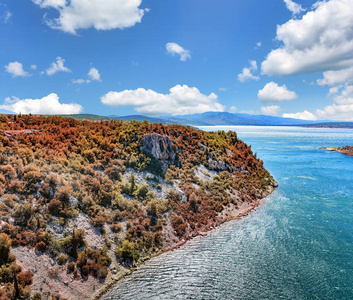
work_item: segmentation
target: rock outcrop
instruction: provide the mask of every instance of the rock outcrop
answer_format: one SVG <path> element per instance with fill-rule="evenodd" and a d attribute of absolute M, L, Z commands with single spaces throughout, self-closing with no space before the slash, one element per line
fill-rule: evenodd
<path fill-rule="evenodd" d="M 153 156 L 154 157 L 159 160 L 169 160 L 174 161 L 175 159 L 176 154 L 174 150 L 173 149 L 171 141 L 169 137 L 154 133 L 150 133 L 152 134 L 147 134 L 144 136 L 143 145 L 142 149 Z"/>

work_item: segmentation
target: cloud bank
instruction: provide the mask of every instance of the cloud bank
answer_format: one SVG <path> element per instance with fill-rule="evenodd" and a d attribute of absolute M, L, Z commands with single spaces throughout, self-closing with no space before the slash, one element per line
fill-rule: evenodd
<path fill-rule="evenodd" d="M 78 29 L 87 29 L 92 27 L 98 30 L 122 29 L 134 26 L 136 23 L 140 23 L 143 16 L 147 9 L 140 9 L 141 0 L 73 0 L 69 1 L 65 0 L 31 0 L 42 8 L 49 8 L 56 9 L 60 14 L 58 18 L 50 19 L 45 17 L 46 22 L 51 28 L 61 30 L 68 33 L 75 34 Z"/>
<path fill-rule="evenodd" d="M 218 102 L 218 96 L 212 92 L 209 96 L 203 94 L 195 87 L 189 87 L 186 85 L 177 85 L 170 89 L 170 94 L 164 94 L 158 93 L 150 89 L 148 90 L 141 88 L 134 90 L 126 90 L 119 92 L 112 91 L 101 97 L 101 102 L 105 105 L 112 107 L 125 106 L 133 106 L 136 111 L 142 114 L 153 115 L 161 115 L 165 114 L 178 115 L 184 115 L 197 113 L 201 113 L 209 111 L 224 111 L 225 107 Z"/>
<path fill-rule="evenodd" d="M 352 37 L 353 19 L 353 1 L 347 0 L 332 0 L 328 1 L 320 1 L 315 3 L 312 11 L 307 12 L 301 19 L 293 19 L 284 24 L 277 27 L 277 32 L 276 39 L 282 43 L 282 46 L 270 52 L 261 67 L 264 74 L 271 75 L 289 75 L 303 73 L 308 73 L 342 69 L 351 67 L 353 63 L 353 41 Z"/>
<path fill-rule="evenodd" d="M 40 99 L 24 99 L 22 100 L 15 97 L 5 99 L 5 104 L 0 105 L 0 109 L 5 109 L 17 113 L 30 114 L 49 114 L 47 115 L 56 114 L 76 114 L 80 113 L 84 108 L 80 105 L 75 103 L 69 104 L 59 103 L 59 97 L 54 93 L 52 93 L 47 96 Z"/>

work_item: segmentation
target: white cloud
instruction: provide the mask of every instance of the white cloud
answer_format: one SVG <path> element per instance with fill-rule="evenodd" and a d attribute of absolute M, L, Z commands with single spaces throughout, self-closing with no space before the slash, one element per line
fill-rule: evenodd
<path fill-rule="evenodd" d="M 40 99 L 25 99 L 21 100 L 15 97 L 5 99 L 5 105 L 0 105 L 0 109 L 5 109 L 17 113 L 21 113 L 28 114 L 30 113 L 35 114 L 75 114 L 80 113 L 83 109 L 81 105 L 75 103 L 69 104 L 64 104 L 59 102 L 59 98 L 56 94 L 52 93 L 47 96 Z"/>
<path fill-rule="evenodd" d="M 279 86 L 276 82 L 271 82 L 266 84 L 264 88 L 258 92 L 258 97 L 261 102 L 266 103 L 272 103 L 284 101 L 292 100 L 297 98 L 297 94 L 293 91 L 288 90 L 286 86 L 287 85 Z"/>
<path fill-rule="evenodd" d="M 238 74 L 238 80 L 241 82 L 245 82 L 249 80 L 256 80 L 256 81 L 260 79 L 258 76 L 254 76 L 252 72 L 255 72 L 257 69 L 257 65 L 256 61 L 252 60 L 250 62 L 249 60 L 250 66 L 249 68 L 243 68 L 242 73 Z"/>
<path fill-rule="evenodd" d="M 186 85 L 177 85 L 170 89 L 170 94 L 161 94 L 149 89 L 148 91 L 142 88 L 134 90 L 126 90 L 119 92 L 112 91 L 101 97 L 101 102 L 106 105 L 111 107 L 126 106 L 133 106 L 136 111 L 143 114 L 154 115 L 172 114 L 173 115 L 184 115 L 197 113 L 201 113 L 209 111 L 224 111 L 225 107 L 218 102 L 218 96 L 212 92 L 209 96 L 203 94 L 195 87 L 189 87 Z"/>
<path fill-rule="evenodd" d="M 262 46 L 262 42 L 257 42 L 259 43 L 256 43 L 255 49 L 257 49 L 261 47 Z"/>
<path fill-rule="evenodd" d="M 329 95 L 331 97 L 333 97 L 333 104 L 325 107 L 322 109 L 316 109 L 315 114 L 305 111 L 301 113 L 289 114 L 283 114 L 284 117 L 290 117 L 309 120 L 328 120 L 349 121 L 353 121 L 353 85 L 347 84 L 334 87 L 330 88 Z"/>
<path fill-rule="evenodd" d="M 330 89 L 330 93 L 329 95 L 333 97 L 334 104 L 327 106 L 323 109 L 316 109 L 316 115 L 319 119 L 323 119 L 353 121 L 353 85 L 346 84 L 343 86 L 338 86 Z"/>
<path fill-rule="evenodd" d="M 5 67 L 6 72 L 10 73 L 13 77 L 27 77 L 32 75 L 25 71 L 24 72 L 23 66 L 22 64 L 16 61 L 17 62 L 11 62 L 7 65 Z"/>
<path fill-rule="evenodd" d="M 72 83 L 77 84 L 81 84 L 85 82 L 85 80 L 81 78 L 76 80 L 74 79 L 72 79 Z"/>
<path fill-rule="evenodd" d="M 237 107 L 235 106 L 231 106 L 229 110 L 231 113 L 235 113 L 237 111 Z"/>
<path fill-rule="evenodd" d="M 72 71 L 68 68 L 64 66 L 65 61 L 66 60 L 60 57 L 57 57 L 56 60 L 56 62 L 51 63 L 50 67 L 49 68 L 45 70 L 45 72 L 48 76 L 52 76 L 54 74 L 58 72 L 70 72 Z"/>
<path fill-rule="evenodd" d="M 87 75 L 89 78 L 88 82 L 93 81 L 101 81 L 100 77 L 101 75 L 97 69 L 93 67 L 89 70 L 89 71 Z"/>
<path fill-rule="evenodd" d="M 334 105 L 327 106 L 322 110 L 318 109 L 317 111 L 316 109 L 316 115 L 317 115 L 319 119 L 326 120 L 326 119 L 330 120 L 347 121 L 353 121 L 353 104 L 340 105 L 332 104 Z"/>
<path fill-rule="evenodd" d="M 37 65 L 34 64 L 29 67 L 33 70 L 36 70 L 37 69 Z"/>
<path fill-rule="evenodd" d="M 219 91 L 223 91 L 223 92 L 227 91 L 227 88 L 221 87 L 220 86 Z"/>
<path fill-rule="evenodd" d="M 172 54 L 173 56 L 177 54 L 178 55 L 180 55 L 180 60 L 182 61 L 186 61 L 187 59 L 191 59 L 190 51 L 185 49 L 176 43 L 167 43 L 166 45 L 166 49 L 168 53 Z"/>
<path fill-rule="evenodd" d="M 4 23 L 7 24 L 13 15 L 10 11 L 6 11 L 4 17 Z"/>
<path fill-rule="evenodd" d="M 85 80 L 85 79 L 82 78 L 78 79 L 72 79 L 72 83 L 76 84 L 89 83 L 92 81 L 101 81 L 100 75 L 101 77 L 101 75 L 97 69 L 93 67 L 92 66 L 88 73 L 86 78 L 89 78 Z"/>
<path fill-rule="evenodd" d="M 346 69 L 340 70 L 327 71 L 323 73 L 323 77 L 324 78 L 317 80 L 318 85 L 325 85 L 332 86 L 339 85 L 348 81 L 353 83 L 353 66 L 351 67 Z"/>
<path fill-rule="evenodd" d="M 267 106 L 261 107 L 261 114 L 265 115 L 274 116 L 278 115 L 278 114 L 281 109 L 279 106 L 275 105 L 270 105 L 272 106 Z"/>
<path fill-rule="evenodd" d="M 293 15 L 298 14 L 306 10 L 302 8 L 300 4 L 298 4 L 291 0 L 284 0 L 285 3 L 288 10 L 292 12 Z"/>
<path fill-rule="evenodd" d="M 262 73 L 269 75 L 289 75 L 293 74 L 344 69 L 352 66 L 353 62 L 353 36 L 352 32 L 353 24 L 353 1 L 349 0 L 332 0 L 328 1 L 319 1 L 313 6 L 313 10 L 309 11 L 300 19 L 293 19 L 284 24 L 277 27 L 277 34 L 276 39 L 284 44 L 280 47 L 270 52 L 267 57 L 262 63 Z"/>
<path fill-rule="evenodd" d="M 76 34 L 77 29 L 86 29 L 92 27 L 98 30 L 107 30 L 119 28 L 120 29 L 127 28 L 133 26 L 137 23 L 140 23 L 143 16 L 148 10 L 138 8 L 141 4 L 142 0 L 73 0 L 69 1 L 63 0 L 31 0 L 42 8 L 53 8 L 59 11 L 60 16 L 55 19 L 46 19 L 46 23 L 52 28 L 61 30 L 69 33 Z"/>
<path fill-rule="evenodd" d="M 306 111 L 295 113 L 285 113 L 281 116 L 284 118 L 290 118 L 306 120 L 317 120 L 317 117 L 309 111 L 305 110 Z"/>

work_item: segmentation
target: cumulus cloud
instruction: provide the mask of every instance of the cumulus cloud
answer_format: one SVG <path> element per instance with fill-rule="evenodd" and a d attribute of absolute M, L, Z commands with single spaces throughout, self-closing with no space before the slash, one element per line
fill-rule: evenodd
<path fill-rule="evenodd" d="M 327 71 L 323 73 L 323 78 L 318 80 L 317 79 L 317 84 L 320 85 L 324 85 L 333 86 L 342 84 L 346 82 L 351 83 L 353 83 L 353 66 L 351 67 L 346 69 L 338 70 Z"/>
<path fill-rule="evenodd" d="M 237 111 L 237 107 L 235 106 L 231 106 L 229 110 L 231 113 L 235 113 Z"/>
<path fill-rule="evenodd" d="M 168 43 L 167 42 L 166 47 L 167 52 L 173 55 L 179 55 L 181 61 L 186 61 L 187 59 L 191 59 L 190 51 L 185 49 L 176 43 Z"/>
<path fill-rule="evenodd" d="M 330 94 L 333 98 L 333 104 L 325 107 L 324 109 L 316 109 L 316 116 L 320 119 L 341 120 L 349 121 L 353 121 L 353 85 L 347 83 L 343 86 L 338 86 L 330 89 Z"/>
<path fill-rule="evenodd" d="M 150 89 L 148 90 L 141 88 L 134 90 L 126 90 L 119 92 L 112 91 L 101 97 L 101 102 L 106 105 L 111 107 L 126 106 L 133 106 L 136 111 L 143 114 L 154 115 L 172 114 L 173 115 L 184 115 L 197 113 L 201 113 L 209 111 L 224 111 L 225 107 L 218 102 L 218 96 L 212 92 L 209 96 L 203 94 L 195 87 L 189 87 L 186 85 L 177 85 L 170 89 L 170 94 L 164 94 L 158 93 Z"/>
<path fill-rule="evenodd" d="M 301 119 L 312 120 L 328 120 L 349 121 L 353 121 L 353 84 L 346 83 L 345 85 L 336 86 L 331 88 L 329 92 L 329 96 L 333 98 L 333 104 L 327 106 L 322 109 L 316 109 L 315 113 L 313 113 L 306 111 L 293 114 L 283 114 L 284 117 L 289 117 Z"/>
<path fill-rule="evenodd" d="M 100 79 L 101 74 L 99 72 L 97 68 L 91 67 L 91 68 L 88 73 L 86 77 L 87 78 L 86 80 L 82 78 L 78 79 L 72 79 L 72 83 L 76 84 L 89 83 L 92 81 L 101 81 L 101 77 Z"/>
<path fill-rule="evenodd" d="M 69 104 L 64 104 L 59 102 L 59 98 L 56 94 L 52 93 L 47 96 L 40 99 L 24 99 L 22 100 L 15 97 L 5 99 L 5 104 L 0 105 L 0 109 L 5 109 L 16 113 L 20 113 L 29 114 L 29 113 L 36 114 L 75 114 L 80 113 L 83 109 L 81 105 L 75 103 Z"/>
<path fill-rule="evenodd" d="M 302 8 L 301 5 L 291 0 L 284 0 L 285 3 L 288 10 L 292 12 L 293 15 L 301 13 L 302 12 L 306 10 Z"/>
<path fill-rule="evenodd" d="M 96 68 L 92 67 L 89 71 L 87 75 L 89 77 L 89 81 L 101 81 L 101 77 L 100 79 L 101 74 L 99 72 Z"/>
<path fill-rule="evenodd" d="M 282 43 L 282 46 L 270 52 L 266 58 L 262 63 L 262 73 L 269 75 L 287 75 L 303 73 L 317 72 L 343 69 L 351 67 L 353 63 L 353 36 L 352 32 L 353 24 L 353 1 L 341 0 L 330 0 L 328 1 L 319 1 L 314 5 L 312 10 L 308 12 L 300 19 L 293 19 L 284 24 L 277 27 L 277 32 L 276 39 Z"/>
<path fill-rule="evenodd" d="M 257 42 L 255 48 L 256 49 L 260 48 L 262 46 L 262 42 Z"/>
<path fill-rule="evenodd" d="M 297 98 L 297 94 L 293 91 L 288 90 L 286 86 L 287 85 L 280 86 L 276 83 L 275 82 L 271 82 L 266 84 L 264 88 L 258 92 L 258 97 L 261 102 L 266 103 L 272 103 L 284 101 L 292 100 Z"/>
<path fill-rule="evenodd" d="M 257 65 L 256 61 L 252 60 L 250 62 L 249 60 L 250 66 L 249 68 L 243 68 L 242 73 L 238 74 L 238 80 L 241 82 L 245 82 L 249 80 L 256 80 L 256 81 L 260 79 L 258 76 L 254 76 L 253 73 L 254 72 L 257 70 Z"/>
<path fill-rule="evenodd" d="M 73 0 L 69 1 L 63 0 L 31 0 L 42 8 L 54 8 L 60 13 L 59 17 L 55 19 L 51 19 L 45 18 L 47 25 L 54 29 L 58 29 L 69 33 L 76 34 L 77 29 L 86 29 L 92 27 L 98 30 L 107 30 L 119 28 L 120 29 L 131 27 L 140 22 L 144 14 L 149 9 L 140 9 L 139 7 L 141 4 L 142 0 Z"/>
<path fill-rule="evenodd" d="M 278 114 L 281 109 L 279 106 L 275 105 L 270 105 L 272 106 L 265 106 L 261 107 L 261 114 L 265 115 L 274 116 L 278 115 Z"/>
<path fill-rule="evenodd" d="M 29 67 L 33 70 L 36 70 L 37 69 L 37 65 L 34 64 Z"/>
<path fill-rule="evenodd" d="M 22 64 L 16 61 L 17 62 L 11 62 L 7 65 L 5 67 L 6 72 L 10 73 L 13 77 L 27 77 L 31 75 L 31 74 L 27 73 L 29 72 L 24 71 L 23 66 Z"/>
<path fill-rule="evenodd" d="M 56 60 L 56 62 L 51 63 L 50 67 L 44 71 L 49 76 L 51 76 L 58 72 L 70 72 L 72 71 L 68 68 L 64 66 L 65 61 L 66 60 L 60 57 L 57 57 Z"/>
<path fill-rule="evenodd" d="M 284 118 L 290 118 L 306 120 L 317 120 L 317 117 L 312 113 L 306 110 L 305 111 L 296 113 L 285 113 L 281 116 Z"/>

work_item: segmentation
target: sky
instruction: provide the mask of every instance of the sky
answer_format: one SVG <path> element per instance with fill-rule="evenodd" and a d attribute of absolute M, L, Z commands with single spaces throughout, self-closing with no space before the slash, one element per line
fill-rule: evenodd
<path fill-rule="evenodd" d="M 353 121 L 353 0 L 301 1 L 283 0 L 262 1 L 258 0 L 162 0 L 0 0 L 0 110 L 36 114 L 65 114 L 86 113 L 104 115 L 121 115 L 140 114 L 152 116 L 169 115 L 184 115 L 209 111 L 219 111 L 277 116 L 313 120 L 330 120 Z"/>

